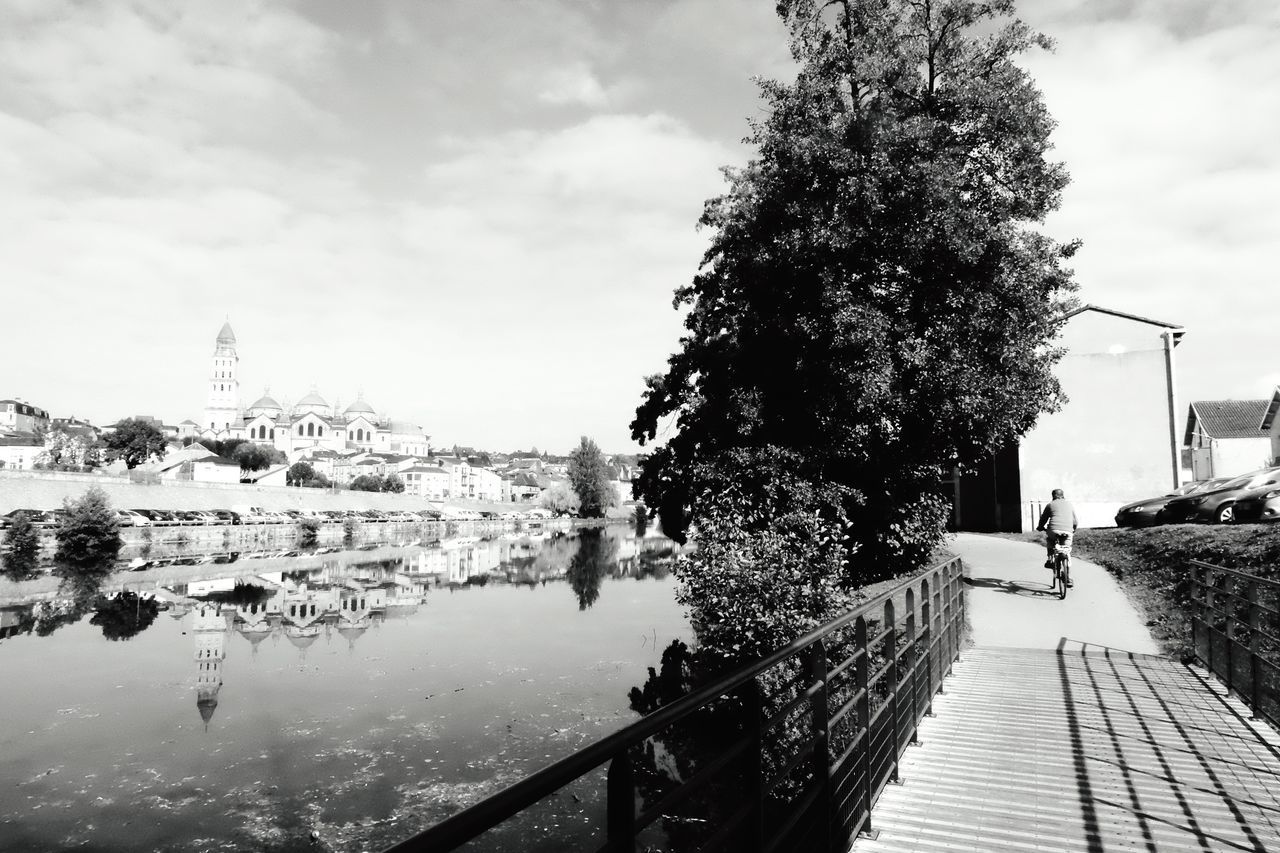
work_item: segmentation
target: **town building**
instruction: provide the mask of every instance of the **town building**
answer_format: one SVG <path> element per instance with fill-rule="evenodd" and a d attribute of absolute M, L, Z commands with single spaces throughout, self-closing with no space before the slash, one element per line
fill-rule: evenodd
<path fill-rule="evenodd" d="M 47 411 L 18 399 L 0 399 L 0 434 L 20 434 L 33 435 L 46 430 L 50 424 L 50 417 Z"/>
<path fill-rule="evenodd" d="M 37 458 L 44 450 L 44 445 L 37 440 L 34 435 L 26 434 L 16 434 L 12 435 L 0 435 L 0 470 L 14 471 L 19 470 L 31 470 Z"/>
<path fill-rule="evenodd" d="M 450 490 L 451 476 L 450 472 L 444 468 L 437 465 L 415 465 L 404 470 L 401 475 L 405 485 L 405 493 L 423 497 L 429 500 L 443 500 L 451 496 Z"/>
<path fill-rule="evenodd" d="M 1196 401 L 1189 405 L 1184 440 L 1193 480 L 1236 476 L 1271 464 L 1276 454 L 1266 420 L 1271 401 L 1265 399 Z"/>

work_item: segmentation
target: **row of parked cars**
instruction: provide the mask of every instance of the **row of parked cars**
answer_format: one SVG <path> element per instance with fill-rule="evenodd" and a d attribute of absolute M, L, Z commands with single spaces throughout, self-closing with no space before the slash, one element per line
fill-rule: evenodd
<path fill-rule="evenodd" d="M 1218 478 L 1187 484 L 1169 494 L 1132 503 L 1120 508 L 1115 519 L 1118 527 L 1136 527 L 1191 522 L 1206 523 L 1248 523 L 1280 520 L 1280 466 L 1259 469 L 1233 478 Z"/>
<path fill-rule="evenodd" d="M 342 523 L 349 519 L 360 522 L 394 522 L 417 523 L 439 519 L 440 512 L 427 509 L 416 511 L 338 510 L 308 510 L 304 509 L 270 510 L 259 507 L 239 507 L 229 510 L 194 510 L 120 509 L 115 511 L 120 527 L 155 527 L 289 523 L 296 523 L 308 518 L 321 523 Z M 16 509 L 0 517 L 0 527 L 6 526 L 19 513 L 26 514 L 28 520 L 38 527 L 52 527 L 57 525 L 65 510 Z"/>

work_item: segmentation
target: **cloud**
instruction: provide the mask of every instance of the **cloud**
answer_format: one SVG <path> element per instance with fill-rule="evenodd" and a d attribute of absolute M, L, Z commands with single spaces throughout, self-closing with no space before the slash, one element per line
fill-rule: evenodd
<path fill-rule="evenodd" d="M 1194 400 L 1256 395 L 1252 378 L 1269 357 L 1263 342 L 1273 334 L 1273 243 L 1280 230 L 1280 153 L 1271 141 L 1280 136 L 1280 20 L 1275 5 L 1239 0 L 1225 4 L 1153 3 L 1032 3 L 1023 8 L 1029 23 L 1057 38 L 1057 52 L 1026 60 L 1058 124 L 1053 155 L 1063 158 L 1073 177 L 1061 210 L 1048 221 L 1050 231 L 1063 238 L 1080 237 L 1085 244 L 1074 263 L 1084 300 L 1188 325 L 1189 332 L 1179 350 L 1180 395 Z"/>
<path fill-rule="evenodd" d="M 536 96 L 542 102 L 554 105 L 578 105 L 590 107 L 599 107 L 607 104 L 608 96 L 603 86 L 584 62 L 550 70 L 543 77 Z"/>

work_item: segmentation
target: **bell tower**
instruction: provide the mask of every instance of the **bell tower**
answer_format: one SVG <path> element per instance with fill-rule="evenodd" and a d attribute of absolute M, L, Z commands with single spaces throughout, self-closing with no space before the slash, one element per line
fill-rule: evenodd
<path fill-rule="evenodd" d="M 239 419 L 239 397 L 238 360 L 235 335 L 228 321 L 224 323 L 217 337 L 209 381 L 206 406 L 200 427 L 202 431 L 211 430 L 219 433 L 228 430 Z"/>

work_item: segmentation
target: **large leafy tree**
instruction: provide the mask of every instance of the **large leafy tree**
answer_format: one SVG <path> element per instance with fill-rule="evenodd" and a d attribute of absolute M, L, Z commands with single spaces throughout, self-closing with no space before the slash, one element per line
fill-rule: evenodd
<path fill-rule="evenodd" d="M 1037 230 L 1069 179 L 1063 167 L 1047 158 L 1053 123 L 1029 75 L 1014 63 L 1020 53 L 1049 42 L 1012 18 L 1013 0 L 782 0 L 778 4 L 799 70 L 794 83 L 763 83 L 767 112 L 749 137 L 759 154 L 746 168 L 728 171 L 728 191 L 707 203 L 701 221 L 713 234 L 700 271 L 674 302 L 687 308 L 686 333 L 665 374 L 650 377 L 631 430 L 636 441 L 652 442 L 660 424 L 675 419 L 676 435 L 643 460 L 638 492 L 678 539 L 723 484 L 755 485 L 769 500 L 747 501 L 787 514 L 801 509 L 795 496 L 823 495 L 818 511 L 841 526 L 849 556 L 842 573 L 854 584 L 919 563 L 943 536 L 948 507 L 937 486 L 946 467 L 973 465 L 1024 432 L 1059 402 L 1052 343 L 1074 285 L 1064 264 L 1076 245 L 1056 243 Z M 809 487 L 782 494 L 762 475 L 781 460 Z M 771 529 L 770 513 L 744 513 L 743 528 Z"/>
<path fill-rule="evenodd" d="M 616 505 L 618 496 L 613 484 L 609 465 L 597 444 L 586 436 L 581 436 L 579 446 L 570 453 L 566 471 L 573 489 L 579 499 L 579 514 L 588 518 L 602 518 L 608 509 Z"/>
<path fill-rule="evenodd" d="M 103 440 L 109 459 L 122 459 L 128 468 L 132 469 L 153 459 L 162 459 L 166 451 L 167 441 L 161 430 L 146 420 L 127 418 L 117 422 L 113 431 L 106 434 Z"/>
<path fill-rule="evenodd" d="M 239 463 L 243 473 L 250 473 L 266 469 L 276 464 L 286 461 L 283 453 L 275 448 L 248 442 L 243 442 L 234 447 L 229 457 Z"/>

